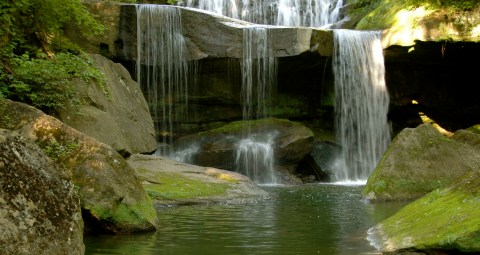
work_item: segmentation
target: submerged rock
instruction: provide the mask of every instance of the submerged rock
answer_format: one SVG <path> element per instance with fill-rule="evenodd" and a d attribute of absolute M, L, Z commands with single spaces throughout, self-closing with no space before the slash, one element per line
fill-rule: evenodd
<path fill-rule="evenodd" d="M 210 203 L 236 203 L 251 199 L 265 198 L 268 197 L 268 193 L 255 184 L 247 177 L 238 173 L 214 168 L 197 166 L 179 162 L 168 158 L 151 155 L 144 155 L 136 154 L 128 158 L 127 162 L 135 169 L 136 173 L 143 182 L 144 188 L 157 205 L 187 204 Z"/>
<path fill-rule="evenodd" d="M 448 188 L 436 190 L 408 205 L 392 216 L 368 230 L 368 238 L 372 245 L 385 254 L 405 254 L 405 252 L 422 252 L 419 254 L 476 254 L 480 252 L 480 212 L 479 208 L 480 198 L 480 173 L 479 169 L 471 172 Z"/>
<path fill-rule="evenodd" d="M 78 187 L 86 230 L 95 230 L 104 232 L 117 233 L 151 230 L 156 229 L 157 216 L 150 199 L 136 177 L 133 170 L 126 162 L 122 156 L 109 146 L 70 127 L 53 117 L 45 114 L 39 110 L 25 104 L 4 99 L 3 111 L 9 122 L 7 126 L 13 130 L 19 130 L 23 136 L 38 144 L 48 156 L 71 171 L 74 184 Z"/>
<path fill-rule="evenodd" d="M 56 254 L 66 254 L 79 255 L 84 254 L 83 233 L 83 223 L 79 198 L 68 171 L 60 167 L 47 157 L 38 146 L 10 131 L 0 128 L 0 253 L 5 255 Z"/>
<path fill-rule="evenodd" d="M 140 87 L 131 77 L 128 71 L 122 65 L 115 63 L 100 55 L 95 54 L 90 56 L 96 64 L 105 75 L 105 83 L 102 85 L 95 82 L 88 83 L 88 86 L 74 86 L 78 89 L 80 105 L 75 107 L 70 107 L 60 112 L 60 118 L 63 122 L 72 127 L 109 145 L 116 150 L 125 155 L 151 152 L 156 149 L 156 139 L 153 121 L 150 115 L 147 103 L 143 95 Z"/>
<path fill-rule="evenodd" d="M 415 128 L 407 128 L 401 131 L 394 139 L 374 171 L 369 178 L 363 192 L 364 196 L 369 200 L 395 200 L 412 199 L 420 197 L 435 189 L 449 186 L 454 181 L 468 172 L 480 170 L 480 154 L 477 149 L 471 146 L 443 136 L 430 124 L 423 124 Z"/>

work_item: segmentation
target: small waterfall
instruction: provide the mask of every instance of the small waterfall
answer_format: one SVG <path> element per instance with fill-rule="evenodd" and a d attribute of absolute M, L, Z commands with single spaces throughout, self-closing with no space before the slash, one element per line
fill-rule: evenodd
<path fill-rule="evenodd" d="M 253 26 L 244 29 L 243 40 L 242 75 L 242 89 L 241 93 L 243 108 L 243 120 L 253 120 L 268 117 L 270 106 L 276 86 L 276 59 L 271 57 L 268 30 L 264 27 L 259 27 Z M 252 134 L 249 126 L 244 135 L 244 139 L 238 142 L 236 152 L 236 169 L 258 183 L 267 184 L 277 183 L 274 167 L 274 159 L 273 140 L 276 135 L 270 132 L 259 134 Z"/>
<path fill-rule="evenodd" d="M 342 147 L 341 168 L 336 174 L 336 180 L 366 180 L 371 172 L 375 167 L 386 149 L 390 141 L 390 128 L 387 116 L 389 104 L 389 97 L 384 78 L 385 71 L 383 53 L 381 45 L 381 33 L 375 31 L 371 32 L 348 30 L 334 30 L 334 42 L 333 69 L 335 80 L 335 87 L 336 135 L 337 141 Z"/>
<path fill-rule="evenodd" d="M 182 120 L 182 115 L 178 109 L 177 105 L 182 105 L 182 108 L 188 108 L 188 88 L 187 90 L 188 78 L 188 64 L 186 60 L 186 50 L 185 41 L 182 35 L 182 31 L 181 18 L 179 9 L 167 6 L 157 5 L 144 4 L 136 6 L 137 16 L 137 81 L 142 87 L 145 92 L 155 124 L 155 128 L 163 143 L 171 144 L 173 135 L 175 131 L 175 125 Z M 162 146 L 161 156 L 169 153 L 169 146 Z"/>
<path fill-rule="evenodd" d="M 266 135 L 263 139 L 253 136 L 243 139 L 238 142 L 235 156 L 236 167 L 237 171 L 249 177 L 257 183 L 266 184 L 275 184 L 278 182 L 275 174 L 274 165 L 274 150 L 272 146 L 275 134 L 271 133 Z"/>
<path fill-rule="evenodd" d="M 269 111 L 276 88 L 277 65 L 275 57 L 271 57 L 268 31 L 265 27 L 255 26 L 243 29 L 243 54 L 241 66 L 242 66 L 242 88 L 241 93 L 243 108 L 243 120 L 249 120 L 269 117 Z"/>
<path fill-rule="evenodd" d="M 187 0 L 184 4 L 188 7 L 203 9 L 234 18 L 239 18 L 243 20 L 259 24 L 264 24 L 284 26 L 296 26 L 319 27 L 324 27 L 339 21 L 339 11 L 343 4 L 343 0 L 267 0 L 263 1 L 247 0 L 242 0 L 240 5 L 239 0 Z"/>

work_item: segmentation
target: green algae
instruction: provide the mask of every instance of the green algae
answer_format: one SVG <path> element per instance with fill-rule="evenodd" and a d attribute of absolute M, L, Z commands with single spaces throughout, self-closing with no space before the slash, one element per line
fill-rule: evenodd
<path fill-rule="evenodd" d="M 476 171 L 469 174 L 448 188 L 438 189 L 408 205 L 391 217 L 382 222 L 377 226 L 387 238 L 389 246 L 397 250 L 402 249 L 429 250 L 452 250 L 464 252 L 476 252 L 480 251 L 480 210 L 478 209 L 480 205 L 480 172 Z"/>
<path fill-rule="evenodd" d="M 157 173 L 156 179 L 160 180 L 160 183 L 144 183 L 143 186 L 147 193 L 152 199 L 162 201 L 172 201 L 207 198 L 221 196 L 227 193 L 230 187 L 227 183 L 210 183 L 188 178 L 180 174 L 174 173 Z"/>

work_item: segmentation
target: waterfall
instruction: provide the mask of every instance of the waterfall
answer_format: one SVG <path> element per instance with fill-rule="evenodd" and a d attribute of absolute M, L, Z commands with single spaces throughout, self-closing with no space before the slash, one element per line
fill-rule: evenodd
<path fill-rule="evenodd" d="M 136 6 L 137 16 L 137 81 L 140 85 L 145 93 L 155 125 L 156 132 L 164 143 L 171 144 L 175 130 L 175 126 L 182 118 L 181 114 L 177 106 L 181 105 L 182 109 L 188 107 L 187 101 L 188 93 L 187 85 L 188 83 L 188 65 L 186 59 L 186 50 L 185 41 L 182 35 L 182 28 L 180 12 L 178 8 L 158 5 L 143 4 Z M 156 153 L 163 155 L 169 154 L 169 146 L 162 146 L 162 151 Z"/>
<path fill-rule="evenodd" d="M 268 29 L 264 27 L 254 26 L 243 29 L 243 53 L 241 67 L 242 65 L 242 87 L 241 94 L 243 109 L 243 119 L 247 120 L 269 117 L 269 111 L 273 96 L 276 89 L 276 75 L 277 67 L 276 60 L 270 52 L 270 45 L 268 33 Z"/>
<path fill-rule="evenodd" d="M 340 12 L 339 11 L 343 4 L 343 0 L 267 0 L 263 1 L 247 0 L 242 0 L 240 5 L 239 0 L 187 0 L 184 4 L 189 7 L 197 8 L 215 12 L 215 13 L 259 24 L 264 24 L 284 26 L 296 26 L 319 27 L 325 27 L 338 21 Z"/>
<path fill-rule="evenodd" d="M 336 175 L 336 180 L 366 180 L 371 172 L 375 167 L 386 149 L 390 141 L 390 128 L 387 118 L 389 102 L 389 97 L 384 78 L 385 71 L 383 53 L 381 45 L 381 33 L 376 31 L 334 30 L 334 40 L 333 69 L 335 80 L 335 112 L 336 137 L 337 141 L 342 147 L 341 166 Z"/>
<path fill-rule="evenodd" d="M 257 120 L 269 116 L 269 110 L 276 87 L 276 59 L 271 57 L 268 30 L 264 27 L 252 26 L 244 29 L 243 40 L 242 73 L 242 88 L 241 92 L 243 115 L 244 120 Z M 245 174 L 257 183 L 277 183 L 274 166 L 274 158 L 273 141 L 276 135 L 274 132 L 266 132 L 253 134 L 248 126 L 243 139 L 237 143 L 235 166 L 238 172 Z"/>
<path fill-rule="evenodd" d="M 275 184 L 278 182 L 275 174 L 274 165 L 274 157 L 273 140 L 276 134 L 272 133 L 264 134 L 261 138 L 253 136 L 243 139 L 237 144 L 237 148 L 235 154 L 235 159 L 237 171 L 247 176 L 254 181 L 261 184 Z"/>

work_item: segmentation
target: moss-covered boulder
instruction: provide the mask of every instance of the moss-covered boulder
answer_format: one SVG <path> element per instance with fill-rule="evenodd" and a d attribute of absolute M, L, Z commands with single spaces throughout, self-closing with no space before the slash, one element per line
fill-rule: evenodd
<path fill-rule="evenodd" d="M 179 162 L 168 158 L 151 155 L 143 155 L 137 154 L 129 157 L 127 161 L 132 167 L 143 182 L 143 186 L 155 203 L 160 205 L 183 204 L 214 203 L 226 203 L 241 202 L 245 200 L 263 198 L 267 197 L 268 193 L 263 190 L 254 183 L 247 177 L 237 173 L 229 171 L 208 167 L 202 167 Z"/>
<path fill-rule="evenodd" d="M 401 252 L 423 252 L 419 254 L 480 254 L 480 170 L 476 171 L 472 171 L 448 188 L 436 190 L 408 205 L 392 216 L 368 230 L 368 238 L 372 245 L 386 254 L 407 254 Z"/>
<path fill-rule="evenodd" d="M 234 170 L 235 152 L 240 141 L 249 138 L 258 141 L 271 143 L 274 151 L 274 156 L 276 163 L 280 165 L 295 164 L 301 161 L 307 154 L 311 152 L 314 140 L 314 136 L 312 131 L 301 124 L 283 119 L 269 118 L 264 119 L 245 121 L 235 121 L 218 128 L 184 137 L 179 140 L 176 145 L 177 148 L 187 148 L 196 147 L 198 149 L 193 158 L 193 163 L 204 166 L 216 167 L 221 169 Z"/>
<path fill-rule="evenodd" d="M 39 110 L 25 104 L 4 100 L 2 104 L 2 113 L 6 120 L 1 126 L 14 130 L 19 130 L 22 135 L 39 145 L 47 155 L 58 163 L 64 165 L 72 174 L 74 184 L 78 187 L 86 231 L 95 230 L 116 233 L 152 230 L 156 228 L 157 217 L 151 201 L 134 172 L 121 155 L 108 145 L 100 142 L 66 125 L 54 117 L 45 114 Z"/>
<path fill-rule="evenodd" d="M 453 139 L 469 145 L 474 147 L 480 150 L 480 125 L 476 125 L 466 129 L 462 129 L 455 132 L 452 138 Z"/>
<path fill-rule="evenodd" d="M 68 170 L 60 167 L 50 160 L 38 146 L 8 130 L 0 129 L 0 253 L 4 255 L 57 254 L 63 254 L 80 255 L 84 254 L 83 233 L 83 224 L 79 198 Z"/>
<path fill-rule="evenodd" d="M 458 178 L 470 171 L 478 171 L 480 168 L 480 154 L 478 150 L 471 146 L 446 137 L 442 135 L 430 124 L 423 124 L 415 128 L 407 128 L 401 131 L 394 139 L 384 155 L 375 169 L 368 179 L 366 186 L 363 191 L 363 195 L 370 200 L 406 200 L 420 197 L 438 188 L 446 187 Z"/>

